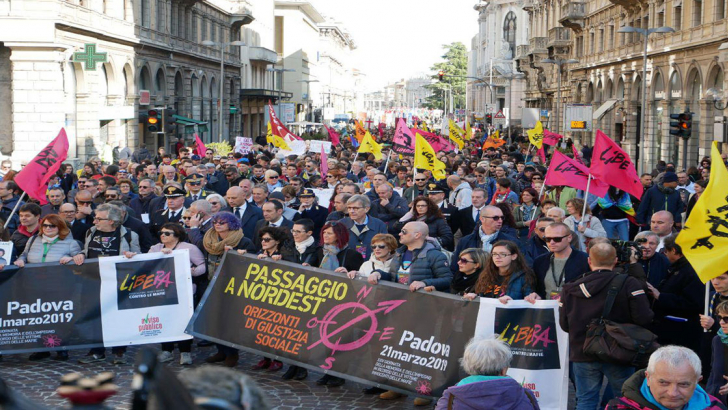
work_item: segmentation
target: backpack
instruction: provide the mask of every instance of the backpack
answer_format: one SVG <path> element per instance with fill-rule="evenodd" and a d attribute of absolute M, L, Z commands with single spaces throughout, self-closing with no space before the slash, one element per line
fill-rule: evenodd
<path fill-rule="evenodd" d="M 605 305 L 601 317 L 597 319 L 593 319 L 588 326 L 583 348 L 585 354 L 599 361 L 614 364 L 639 368 L 645 367 L 650 356 L 659 346 L 656 335 L 650 331 L 638 325 L 629 323 L 619 323 L 606 319 L 611 311 L 617 296 L 629 276 L 625 274 L 618 274 L 611 280 Z"/>

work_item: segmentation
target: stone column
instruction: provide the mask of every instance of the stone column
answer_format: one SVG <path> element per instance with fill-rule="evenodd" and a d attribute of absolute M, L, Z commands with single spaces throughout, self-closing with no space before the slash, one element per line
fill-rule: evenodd
<path fill-rule="evenodd" d="M 663 110 L 663 120 L 661 129 L 659 130 L 661 139 L 660 151 L 658 153 L 658 160 L 663 159 L 668 162 L 673 160 L 672 156 L 673 156 L 675 144 L 679 142 L 670 133 L 670 100 L 664 99 L 659 102 L 659 103 Z M 674 164 L 678 167 L 680 165 Z"/>

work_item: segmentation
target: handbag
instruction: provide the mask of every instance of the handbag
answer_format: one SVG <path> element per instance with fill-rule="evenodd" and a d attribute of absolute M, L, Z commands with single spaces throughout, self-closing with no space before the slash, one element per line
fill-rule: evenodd
<path fill-rule="evenodd" d="M 656 335 L 650 331 L 636 324 L 624 323 L 619 323 L 606 319 L 611 311 L 617 296 L 629 275 L 620 274 L 615 276 L 610 283 L 607 297 L 601 318 L 593 319 L 587 328 L 586 338 L 584 342 L 583 350 L 585 354 L 599 361 L 620 365 L 640 368 L 645 367 L 650 356 L 659 346 Z"/>

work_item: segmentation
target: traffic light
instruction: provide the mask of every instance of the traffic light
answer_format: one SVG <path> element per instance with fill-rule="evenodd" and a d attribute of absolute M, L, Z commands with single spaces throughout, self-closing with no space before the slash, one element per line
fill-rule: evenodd
<path fill-rule="evenodd" d="M 176 114 L 176 109 L 164 109 L 164 132 L 173 134 L 176 133 L 176 118 L 174 117 Z"/>
<path fill-rule="evenodd" d="M 682 113 L 680 114 L 670 114 L 670 119 L 675 121 L 670 121 L 670 134 L 686 139 L 690 138 L 691 134 L 692 122 L 692 113 Z"/>
<path fill-rule="evenodd" d="M 444 75 L 445 77 L 445 72 L 441 70 L 441 71 L 438 72 L 439 81 L 443 81 Z"/>
<path fill-rule="evenodd" d="M 487 124 L 492 124 L 493 120 L 492 122 L 492 114 L 487 114 L 486 113 L 485 118 Z"/>
<path fill-rule="evenodd" d="M 161 117 L 161 113 L 156 110 L 149 110 L 147 113 L 148 117 L 147 120 L 148 130 L 151 132 L 156 132 L 160 131 L 161 124 L 160 123 Z"/>

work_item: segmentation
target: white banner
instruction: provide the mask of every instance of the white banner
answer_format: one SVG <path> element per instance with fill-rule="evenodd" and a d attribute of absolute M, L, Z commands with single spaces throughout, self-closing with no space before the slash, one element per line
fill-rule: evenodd
<path fill-rule="evenodd" d="M 236 139 L 236 144 L 234 148 L 234 152 L 238 152 L 242 154 L 247 154 L 251 151 L 253 146 L 253 142 L 252 138 L 248 137 L 241 137 L 237 136 Z"/>
<path fill-rule="evenodd" d="M 333 196 L 334 189 L 313 189 L 315 196 L 316 194 L 318 204 L 323 207 L 328 208 L 332 199 L 332 194 Z"/>
<path fill-rule="evenodd" d="M 325 154 L 329 154 L 330 153 L 332 144 L 330 141 L 310 140 L 309 143 L 309 147 L 308 152 L 315 153 L 320 153 L 321 151 L 321 146 L 323 145 Z"/>
<path fill-rule="evenodd" d="M 475 332 L 475 338 L 491 338 L 495 336 L 509 344 L 513 353 L 513 359 L 507 374 L 523 386 L 533 391 L 542 410 L 562 410 L 567 408 L 568 398 L 568 334 L 559 327 L 558 301 L 537 301 L 534 305 L 524 301 L 510 301 L 506 304 L 502 304 L 497 299 L 479 298 L 480 305 Z"/>
<path fill-rule="evenodd" d="M 105 346 L 119 346 L 137 344 L 171 342 L 192 338 L 184 332 L 193 312 L 193 290 L 189 250 L 174 250 L 169 256 L 162 253 L 139 254 L 130 259 L 122 256 L 99 258 L 99 268 L 101 280 L 100 292 L 103 339 Z"/>

